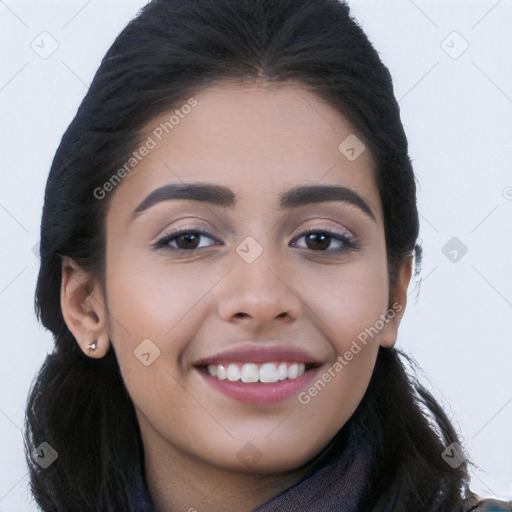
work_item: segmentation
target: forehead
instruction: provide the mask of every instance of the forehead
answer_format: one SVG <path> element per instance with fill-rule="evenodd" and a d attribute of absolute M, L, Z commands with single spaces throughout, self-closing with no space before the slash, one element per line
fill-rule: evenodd
<path fill-rule="evenodd" d="M 376 186 L 374 163 L 369 150 L 364 149 L 356 159 L 348 158 L 344 141 L 349 141 L 348 146 L 361 145 L 356 147 L 358 154 L 364 146 L 358 140 L 354 129 L 339 111 L 300 84 L 290 83 L 275 85 L 243 85 L 226 82 L 206 89 L 152 119 L 140 133 L 140 146 L 152 146 L 116 189 L 112 202 L 136 209 L 135 203 L 157 188 L 170 183 L 214 183 L 231 188 L 244 206 L 262 208 L 276 206 L 278 196 L 290 188 L 305 185 L 340 185 L 354 189 L 365 198 L 377 216 L 381 216 L 380 203 Z"/>

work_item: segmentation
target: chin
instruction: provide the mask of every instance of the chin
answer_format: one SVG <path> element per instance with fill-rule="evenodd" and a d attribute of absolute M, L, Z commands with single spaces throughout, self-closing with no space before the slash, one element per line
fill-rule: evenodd
<path fill-rule="evenodd" d="M 248 474 L 267 474 L 291 472 L 300 468 L 309 462 L 328 444 L 329 440 L 312 444 L 306 439 L 302 440 L 289 437 L 285 440 L 276 439 L 272 441 L 266 439 L 247 441 L 236 446 L 235 451 L 235 458 L 231 457 L 226 459 L 224 456 L 226 451 L 233 453 L 231 448 L 227 448 L 224 453 L 219 455 L 217 466 L 225 470 Z"/>

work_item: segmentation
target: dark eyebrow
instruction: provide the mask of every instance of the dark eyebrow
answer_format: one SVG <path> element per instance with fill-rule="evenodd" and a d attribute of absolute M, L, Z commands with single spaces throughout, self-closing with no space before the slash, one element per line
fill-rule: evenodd
<path fill-rule="evenodd" d="M 356 206 L 369 216 L 376 223 L 376 218 L 373 212 L 369 206 L 363 199 L 363 198 L 354 191 L 346 187 L 338 186 L 325 186 L 305 186 L 292 189 L 282 195 L 280 202 L 280 209 L 286 209 L 296 207 L 307 204 L 328 201 L 338 201 L 347 202 Z"/>
<path fill-rule="evenodd" d="M 236 202 L 235 194 L 228 188 L 223 186 L 208 184 L 197 183 L 195 184 L 171 184 L 163 186 L 155 190 L 146 197 L 133 212 L 134 217 L 156 204 L 163 201 L 184 199 L 205 202 L 224 207 L 233 208 Z"/>
<path fill-rule="evenodd" d="M 210 203 L 222 207 L 233 208 L 236 203 L 236 196 L 228 187 L 204 183 L 194 184 L 171 184 L 158 188 L 147 196 L 133 212 L 134 217 L 156 204 L 163 201 L 184 199 Z M 376 223 L 375 216 L 368 204 L 354 191 L 346 187 L 324 185 L 326 186 L 305 186 L 292 189 L 283 194 L 280 199 L 280 210 L 288 209 L 314 203 L 329 201 L 341 201 L 356 205 Z"/>

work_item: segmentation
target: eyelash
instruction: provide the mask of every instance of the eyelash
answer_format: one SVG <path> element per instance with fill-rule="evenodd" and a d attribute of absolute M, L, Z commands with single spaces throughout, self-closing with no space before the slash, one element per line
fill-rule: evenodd
<path fill-rule="evenodd" d="M 305 247 L 300 247 L 316 252 L 343 252 L 351 250 L 356 251 L 360 250 L 361 246 L 355 242 L 353 238 L 346 235 L 347 234 L 314 228 L 310 228 L 310 229 L 302 233 L 295 240 L 299 239 L 310 234 L 322 234 L 335 239 L 343 243 L 343 248 L 334 249 L 316 250 Z M 181 228 L 170 232 L 153 244 L 154 249 L 164 249 L 172 251 L 194 252 L 203 248 L 185 249 L 170 247 L 169 243 L 184 234 L 192 234 L 210 238 L 214 240 L 216 239 L 212 235 L 200 229 L 192 228 Z"/>

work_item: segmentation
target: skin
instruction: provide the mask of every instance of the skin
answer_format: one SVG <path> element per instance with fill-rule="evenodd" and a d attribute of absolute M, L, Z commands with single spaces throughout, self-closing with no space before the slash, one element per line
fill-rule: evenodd
<path fill-rule="evenodd" d="M 298 481 L 309 467 L 304 465 L 323 449 L 354 412 L 369 383 L 379 346 L 393 347 L 405 307 L 407 289 L 411 275 L 411 258 L 402 265 L 396 287 L 390 291 L 382 210 L 370 152 L 366 150 L 352 162 L 337 149 L 341 142 L 356 131 L 338 111 L 299 84 L 269 85 L 243 85 L 224 82 L 196 94 L 197 105 L 117 187 L 111 196 L 106 221 L 106 295 L 97 279 L 68 259 L 63 262 L 62 309 L 67 324 L 85 353 L 93 357 L 103 357 L 112 343 L 123 377 L 136 409 L 144 446 L 147 483 L 156 505 L 164 512 L 194 510 L 250 512 Z M 347 350 L 358 335 L 384 315 L 395 301 L 403 307 L 308 404 L 301 404 L 295 395 L 275 404 L 247 405 L 223 395 L 206 384 L 191 363 L 230 348 L 252 345 L 284 344 L 306 349 L 322 362 L 319 377 Z M 229 187 L 238 197 L 234 209 L 188 200 L 168 200 L 156 204 L 132 220 L 133 211 L 155 188 L 180 183 L 206 182 Z M 310 185 L 343 185 L 358 193 L 374 212 L 375 221 L 353 204 L 337 201 L 314 203 L 280 212 L 278 196 L 295 186 Z M 213 235 L 202 237 L 196 251 L 184 249 L 155 248 L 151 245 L 174 228 L 201 229 Z M 308 246 L 304 231 L 309 230 L 350 232 L 361 248 L 358 252 L 345 247 L 335 237 L 323 250 L 313 243 Z M 236 247 L 250 234 L 264 250 L 250 265 L 237 254 Z M 141 363 L 133 351 L 147 338 L 162 352 L 148 367 Z M 249 467 L 236 454 L 250 441 L 262 457 Z M 173 109 L 148 123 L 141 141 L 172 114 Z M 86 345 L 93 340 L 99 345 L 93 355 Z"/>

